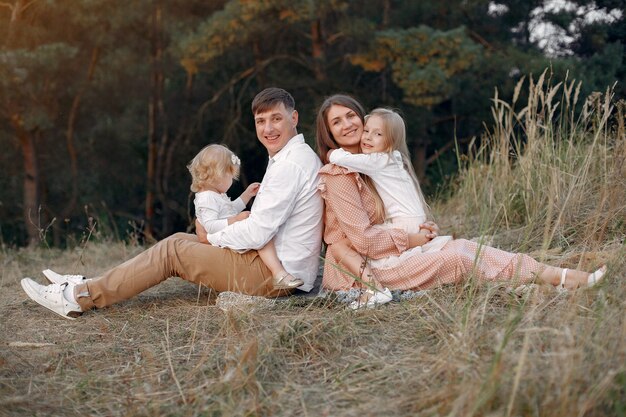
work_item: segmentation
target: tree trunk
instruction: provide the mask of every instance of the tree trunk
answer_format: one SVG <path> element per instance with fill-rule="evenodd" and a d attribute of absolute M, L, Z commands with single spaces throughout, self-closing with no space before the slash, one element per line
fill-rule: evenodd
<path fill-rule="evenodd" d="M 22 118 L 18 112 L 10 114 L 10 122 L 13 128 L 17 140 L 22 151 L 24 170 L 23 195 L 23 216 L 29 247 L 39 243 L 41 226 L 39 218 L 40 200 L 40 193 L 39 186 L 40 182 L 36 148 L 34 135 L 24 128 Z M 17 26 L 22 17 L 22 13 L 33 3 L 32 1 L 28 3 L 24 0 L 18 0 L 13 4 L 7 5 L 11 11 L 11 16 L 7 30 L 7 36 L 4 44 L 9 47 L 13 45 L 16 38 Z"/>
<path fill-rule="evenodd" d="M 23 216 L 28 239 L 29 246 L 33 246 L 39 243 L 41 226 L 39 218 L 40 197 L 39 194 L 39 173 L 35 143 L 32 133 L 24 129 L 20 115 L 14 114 L 11 117 L 11 122 L 22 151 L 24 170 L 23 195 Z"/>
<path fill-rule="evenodd" d="M 191 104 L 194 78 L 193 74 L 188 73 L 185 89 L 185 99 L 183 103 L 183 118 L 179 124 L 178 130 L 171 141 L 169 141 L 164 149 L 165 153 L 163 160 L 161 162 L 163 166 L 162 171 L 161 187 L 162 191 L 162 206 L 166 207 L 168 216 L 167 221 L 163 225 L 163 234 L 168 235 L 172 233 L 173 225 L 171 219 L 173 211 L 177 212 L 184 218 L 189 216 L 189 211 L 187 206 L 182 207 L 182 202 L 168 200 L 169 181 L 173 167 L 175 151 L 180 144 L 189 137 L 189 133 L 192 129 L 192 117 Z"/>
<path fill-rule="evenodd" d="M 5 41 L 6 45 L 12 45 L 15 37 L 16 27 L 17 23 L 20 19 L 22 13 L 25 7 L 24 4 L 24 0 L 18 0 L 12 5 L 7 5 L 11 11 L 11 16 L 7 30 L 7 36 Z"/>
<path fill-rule="evenodd" d="M 416 175 L 420 184 L 426 184 L 426 174 L 425 176 L 426 168 L 426 163 L 427 143 L 424 141 L 419 141 L 414 147 L 412 152 L 413 156 L 412 161 L 415 172 Z"/>
<path fill-rule="evenodd" d="M 162 63 L 161 25 L 162 23 L 162 6 L 160 0 L 154 0 L 151 19 L 152 48 L 151 55 L 152 66 L 151 83 L 151 96 L 148 111 L 149 115 L 148 126 L 147 184 L 147 188 L 145 202 L 145 216 L 144 235 L 147 240 L 154 240 L 154 207 L 157 177 L 156 176 L 156 168 L 158 156 L 159 109 L 162 99 L 163 82 Z"/>
<path fill-rule="evenodd" d="M 384 0 L 383 7 L 383 11 L 382 28 L 384 29 L 388 27 L 390 18 L 391 4 L 391 0 Z"/>
<path fill-rule="evenodd" d="M 321 23 L 321 19 L 315 19 L 311 24 L 312 55 L 313 61 L 314 74 L 316 81 L 323 81 L 327 78 L 325 72 L 323 68 L 324 56 L 324 43 Z"/>
<path fill-rule="evenodd" d="M 60 212 L 59 217 L 59 222 L 54 229 L 54 245 L 59 247 L 61 238 L 59 227 L 65 220 L 70 217 L 76 206 L 78 199 L 78 154 L 74 142 L 75 124 L 83 95 L 92 79 L 99 56 L 99 48 L 95 47 L 92 51 L 91 57 L 86 79 L 74 97 L 68 118 L 66 133 L 66 145 L 70 162 L 71 186 L 71 193 L 65 205 Z"/>
<path fill-rule="evenodd" d="M 255 62 L 255 68 L 258 68 L 257 77 L 259 85 L 263 87 L 267 85 L 267 78 L 261 64 L 263 60 L 263 54 L 260 47 L 258 40 L 254 39 L 252 46 L 252 49 Z"/>
<path fill-rule="evenodd" d="M 156 31 L 155 35 L 157 44 L 157 63 L 156 68 L 158 69 L 157 78 L 158 87 L 157 107 L 157 120 L 159 124 L 160 132 L 160 139 L 157 150 L 155 179 L 157 199 L 161 210 L 161 223 L 159 233 L 162 237 L 170 234 L 172 229 L 171 212 L 167 199 L 167 177 L 169 174 L 167 167 L 167 150 L 169 146 L 170 139 L 164 102 L 164 83 L 163 60 L 163 21 L 161 4 L 159 2 L 158 9 L 157 20 L 155 29 Z"/>
<path fill-rule="evenodd" d="M 431 144 L 423 123 L 419 130 L 417 138 L 412 150 L 412 161 L 415 173 L 420 184 L 426 185 L 428 181 L 426 177 L 427 159 L 426 157 L 428 145 Z"/>

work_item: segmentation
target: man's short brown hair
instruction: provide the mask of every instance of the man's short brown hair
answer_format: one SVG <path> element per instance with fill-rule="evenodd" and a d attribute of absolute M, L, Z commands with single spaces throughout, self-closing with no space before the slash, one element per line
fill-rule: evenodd
<path fill-rule="evenodd" d="M 270 87 L 265 89 L 256 95 L 252 103 L 252 113 L 255 114 L 267 111 L 282 103 L 289 112 L 295 109 L 295 100 L 286 90 L 274 87 Z"/>

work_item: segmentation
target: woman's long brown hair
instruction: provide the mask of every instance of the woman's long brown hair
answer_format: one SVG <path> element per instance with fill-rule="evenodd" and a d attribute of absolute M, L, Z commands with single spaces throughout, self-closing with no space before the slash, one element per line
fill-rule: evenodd
<path fill-rule="evenodd" d="M 364 124 L 365 112 L 363 106 L 355 99 L 350 96 L 343 94 L 336 94 L 325 99 L 318 111 L 316 122 L 316 141 L 319 157 L 324 164 L 329 163 L 327 154 L 330 149 L 338 149 L 340 147 L 334 139 L 330 131 L 327 117 L 329 109 L 334 105 L 339 105 L 350 109 L 354 111 Z M 382 223 L 385 218 L 385 212 L 384 205 L 371 179 L 367 175 L 360 174 L 363 181 L 374 197 L 376 207 L 375 210 L 375 223 Z"/>

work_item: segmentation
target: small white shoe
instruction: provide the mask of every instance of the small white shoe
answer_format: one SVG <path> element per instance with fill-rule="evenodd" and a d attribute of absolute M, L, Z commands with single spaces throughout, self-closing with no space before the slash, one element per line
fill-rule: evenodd
<path fill-rule="evenodd" d="M 601 281 L 603 277 L 607 270 L 607 266 L 603 264 L 603 266 L 588 276 L 587 287 L 592 287 Z"/>
<path fill-rule="evenodd" d="M 369 289 L 365 290 L 361 296 L 356 300 L 349 304 L 349 308 L 353 310 L 362 309 L 374 308 L 392 301 L 393 298 L 391 292 L 388 288 L 385 288 L 381 290 L 375 290 Z"/>
<path fill-rule="evenodd" d="M 273 288 L 278 290 L 283 289 L 294 289 L 304 284 L 304 281 L 298 278 L 296 278 L 286 271 L 282 271 L 282 273 L 279 273 L 275 278 L 274 276 Z"/>
<path fill-rule="evenodd" d="M 67 275 L 59 274 L 49 269 L 47 269 L 42 272 L 44 275 L 51 283 L 56 284 L 62 284 L 67 282 L 75 284 L 82 284 L 87 279 L 81 275 Z"/>
<path fill-rule="evenodd" d="M 73 286 L 73 284 L 67 283 L 59 284 L 41 285 L 29 278 L 25 278 L 21 280 L 21 285 L 23 289 L 32 300 L 65 318 L 74 319 L 82 313 L 80 306 L 75 302 L 67 300 L 64 294 L 64 290 L 68 285 Z"/>

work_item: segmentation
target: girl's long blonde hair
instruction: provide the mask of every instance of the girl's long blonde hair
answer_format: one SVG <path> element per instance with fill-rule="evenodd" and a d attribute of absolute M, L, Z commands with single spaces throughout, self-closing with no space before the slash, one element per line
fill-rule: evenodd
<path fill-rule="evenodd" d="M 385 108 L 376 108 L 365 116 L 365 123 L 370 116 L 376 116 L 382 119 L 383 123 L 383 131 L 386 142 L 386 150 L 390 155 L 394 150 L 398 151 L 401 155 L 404 169 L 409 173 L 427 218 L 431 218 L 430 208 L 427 204 L 420 186 L 411 161 L 410 155 L 406 141 L 406 129 L 404 121 L 402 117 L 399 113 L 393 110 Z"/>

